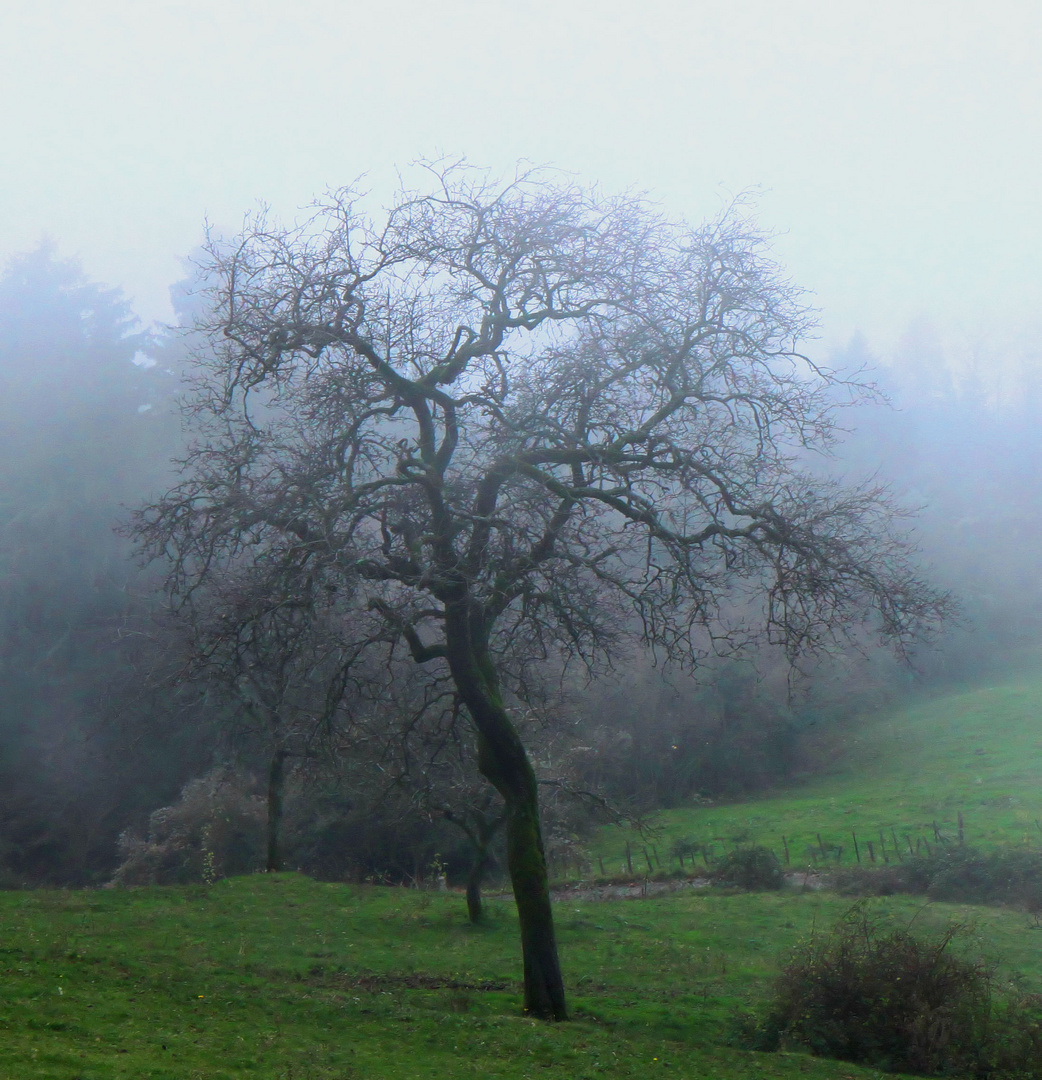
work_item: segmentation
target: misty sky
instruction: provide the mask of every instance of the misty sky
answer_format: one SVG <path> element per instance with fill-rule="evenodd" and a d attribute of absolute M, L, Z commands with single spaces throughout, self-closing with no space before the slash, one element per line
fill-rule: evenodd
<path fill-rule="evenodd" d="M 261 200 L 288 217 L 322 190 L 368 173 L 367 186 L 378 195 L 391 189 L 395 165 L 444 152 L 509 172 L 518 158 L 558 165 L 606 188 L 647 188 L 674 213 L 700 219 L 743 188 L 760 187 L 760 221 L 780 234 L 776 248 L 795 279 L 815 292 L 829 342 L 862 328 L 879 348 L 918 315 L 975 335 L 1037 324 L 1042 274 L 1042 5 L 1032 2 L 770 0 L 619 3 L 614 0 L 440 0 L 295 0 L 189 0 L 185 2 L 6 0 L 0 20 L 0 78 L 5 105 L 0 122 L 0 257 L 28 248 L 49 234 L 96 279 L 123 287 L 144 319 L 170 317 L 165 289 L 182 274 L 179 261 L 199 241 L 204 217 L 228 229 Z"/>

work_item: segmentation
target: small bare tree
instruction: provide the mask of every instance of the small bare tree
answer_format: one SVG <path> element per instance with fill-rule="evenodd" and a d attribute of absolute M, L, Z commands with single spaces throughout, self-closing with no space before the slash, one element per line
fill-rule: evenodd
<path fill-rule="evenodd" d="M 260 560 L 252 565 L 225 566 L 207 576 L 205 587 L 194 590 L 189 601 L 179 607 L 178 639 L 182 658 L 176 681 L 193 685 L 224 718 L 219 725 L 222 738 L 232 747 L 243 744 L 266 759 L 266 871 L 281 871 L 284 865 L 282 833 L 287 772 L 294 767 L 328 758 L 334 747 L 360 734 L 353 729 L 350 699 L 358 658 L 373 641 L 344 626 L 328 596 L 316 595 L 306 574 L 293 574 L 280 564 L 273 569 Z"/>
<path fill-rule="evenodd" d="M 510 712 L 528 660 L 569 655 L 592 665 L 633 634 L 679 658 L 735 647 L 752 636 L 754 602 L 761 632 L 797 657 L 866 622 L 898 647 L 942 612 L 943 600 L 917 578 L 884 491 L 875 485 L 843 489 L 800 468 L 807 447 L 826 448 L 833 436 L 838 388 L 861 394 L 799 353 L 813 319 L 768 256 L 764 237 L 737 209 L 695 230 L 665 220 L 637 197 L 608 198 L 539 170 L 500 185 L 465 165 L 432 166 L 428 191 L 403 192 L 379 224 L 360 213 L 352 190 L 334 192 L 302 227 L 278 228 L 259 215 L 234 242 L 212 241 L 204 273 L 212 284 L 197 377 L 189 402 L 198 437 L 176 488 L 142 514 L 138 532 L 148 550 L 171 559 L 170 589 L 183 596 L 229 561 L 263 559 L 335 592 L 337 602 L 378 622 L 415 661 L 450 679 L 476 733 L 478 765 L 505 803 L 507 861 L 520 919 L 526 1011 L 557 1020 L 566 1016 L 541 837 L 536 777 Z"/>
<path fill-rule="evenodd" d="M 507 809 L 500 795 L 479 772 L 470 743 L 460 728 L 457 697 L 439 704 L 431 695 L 431 683 L 421 686 L 426 698 L 417 701 L 418 686 L 403 673 L 383 697 L 384 722 L 369 717 L 368 731 L 378 730 L 385 746 L 381 769 L 388 781 L 387 792 L 408 799 L 412 806 L 431 819 L 441 819 L 451 824 L 465 836 L 471 859 L 466 879 L 466 902 L 470 922 L 479 923 L 485 915 L 481 891 L 486 874 L 496 860 L 494 848 L 507 821 Z M 513 710 L 512 721 L 534 767 L 539 785 L 550 797 L 541 799 L 544 818 L 559 826 L 566 818 L 622 822 L 631 820 L 578 774 L 573 732 L 574 723 L 559 723 L 570 707 L 561 693 L 552 692 L 550 679 L 532 677 L 526 681 L 526 708 Z M 365 748 L 371 754 L 378 739 L 370 735 Z"/>

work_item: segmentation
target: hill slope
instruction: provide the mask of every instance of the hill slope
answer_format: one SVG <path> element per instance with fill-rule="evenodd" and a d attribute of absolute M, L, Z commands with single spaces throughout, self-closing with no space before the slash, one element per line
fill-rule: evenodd
<path fill-rule="evenodd" d="M 794 867 L 838 860 L 844 863 L 895 858 L 895 840 L 902 856 L 931 844 L 958 841 L 960 814 L 966 844 L 1042 844 L 1042 676 L 948 695 L 892 713 L 852 721 L 831 732 L 822 748 L 829 766 L 813 779 L 756 801 L 666 811 L 654 822 L 661 830 L 650 845 L 635 834 L 605 829 L 593 849 L 609 873 L 624 870 L 626 841 L 639 858 L 630 855 L 635 872 L 646 869 L 644 846 L 665 868 L 678 841 L 707 845 L 716 853 L 742 842 L 764 843 Z"/>

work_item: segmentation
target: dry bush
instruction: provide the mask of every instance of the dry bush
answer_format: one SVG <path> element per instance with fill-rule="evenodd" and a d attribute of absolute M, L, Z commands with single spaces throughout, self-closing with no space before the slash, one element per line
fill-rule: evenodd
<path fill-rule="evenodd" d="M 964 928 L 953 925 L 933 941 L 917 937 L 907 929 L 885 928 L 868 916 L 860 903 L 829 933 L 816 936 L 798 948 L 778 980 L 773 1007 L 753 1038 L 758 1049 L 801 1048 L 817 1055 L 842 1059 L 892 1071 L 1009 1080 L 1033 1080 L 1042 1076 L 1042 1016 L 1037 999 L 999 991 L 994 970 L 983 962 L 954 954 L 951 944 Z"/>
<path fill-rule="evenodd" d="M 158 809 L 150 815 L 148 833 L 145 839 L 127 830 L 119 838 L 119 850 L 123 860 L 113 878 L 113 883 L 123 886 L 212 882 L 218 878 L 251 872 L 263 867 L 265 812 L 264 800 L 250 792 L 248 780 L 217 769 L 205 777 L 188 782 L 175 804 Z"/>
<path fill-rule="evenodd" d="M 832 886 L 846 895 L 875 896 L 899 893 L 923 894 L 936 901 L 984 904 L 1006 904 L 1034 911 L 1042 910 L 1042 852 L 1020 849 L 997 849 L 985 852 L 970 847 L 955 846 L 935 849 L 930 855 L 907 858 L 902 862 L 883 867 L 848 867 L 832 873 Z"/>

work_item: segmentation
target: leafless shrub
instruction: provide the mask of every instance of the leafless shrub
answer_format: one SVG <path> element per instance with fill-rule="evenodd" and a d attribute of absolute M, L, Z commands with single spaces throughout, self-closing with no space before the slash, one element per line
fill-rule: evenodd
<path fill-rule="evenodd" d="M 207 776 L 188 782 L 176 804 L 158 809 L 150 815 L 147 835 L 142 837 L 127 830 L 118 840 L 122 861 L 112 881 L 120 886 L 175 884 L 215 880 L 226 876 L 251 872 L 263 866 L 264 838 L 264 801 L 250 791 L 245 779 L 217 770 Z"/>

